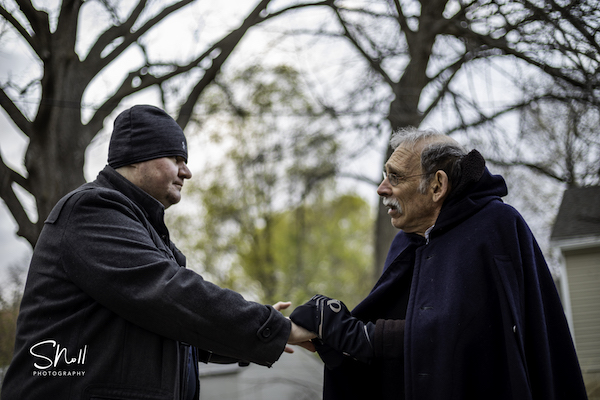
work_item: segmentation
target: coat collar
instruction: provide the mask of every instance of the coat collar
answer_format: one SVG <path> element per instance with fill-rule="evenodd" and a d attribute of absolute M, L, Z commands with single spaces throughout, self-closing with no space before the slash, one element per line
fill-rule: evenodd
<path fill-rule="evenodd" d="M 96 181 L 103 186 L 112 188 L 120 192 L 136 204 L 144 213 L 150 223 L 161 237 L 167 244 L 170 242 L 168 230 L 164 222 L 164 206 L 157 200 L 135 185 L 128 180 L 111 167 L 107 165 L 99 174 Z"/>
<path fill-rule="evenodd" d="M 459 195 L 451 196 L 443 205 L 440 214 L 437 219 L 434 227 L 430 234 L 431 239 L 438 234 L 449 229 L 470 217 L 482 209 L 487 204 L 491 201 L 496 200 L 501 201 L 502 197 L 506 196 L 508 192 L 505 180 L 501 175 L 492 175 L 486 167 L 483 173 L 478 181 L 470 183 Z"/>

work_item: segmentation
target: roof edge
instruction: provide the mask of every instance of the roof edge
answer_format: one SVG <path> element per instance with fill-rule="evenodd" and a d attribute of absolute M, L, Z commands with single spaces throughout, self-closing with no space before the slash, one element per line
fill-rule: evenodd
<path fill-rule="evenodd" d="M 559 239 L 550 239 L 550 245 L 558 248 L 563 251 L 566 250 L 576 250 L 599 246 L 600 246 L 600 235 L 592 235 L 588 236 L 584 236 Z"/>

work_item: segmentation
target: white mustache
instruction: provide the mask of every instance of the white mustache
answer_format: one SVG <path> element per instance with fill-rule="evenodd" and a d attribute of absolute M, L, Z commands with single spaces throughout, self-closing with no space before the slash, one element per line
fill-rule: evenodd
<path fill-rule="evenodd" d="M 397 209 L 401 214 L 402 210 L 401 207 L 397 200 L 397 199 L 394 198 L 384 197 L 382 200 L 383 205 L 387 207 Z"/>

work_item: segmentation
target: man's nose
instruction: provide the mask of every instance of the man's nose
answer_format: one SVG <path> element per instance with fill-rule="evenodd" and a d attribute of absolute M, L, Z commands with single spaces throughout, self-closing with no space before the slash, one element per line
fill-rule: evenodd
<path fill-rule="evenodd" d="M 381 183 L 377 189 L 377 192 L 379 196 L 383 197 L 387 197 L 391 195 L 392 193 L 392 188 L 387 178 L 385 178 Z"/>
<path fill-rule="evenodd" d="M 189 179 L 192 177 L 192 173 L 191 172 L 187 166 L 187 164 L 183 163 L 179 170 L 179 176 L 184 179 Z"/>

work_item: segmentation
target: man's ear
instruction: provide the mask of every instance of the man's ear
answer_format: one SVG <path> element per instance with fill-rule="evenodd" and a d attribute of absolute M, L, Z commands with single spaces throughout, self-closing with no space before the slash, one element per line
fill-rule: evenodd
<path fill-rule="evenodd" d="M 139 168 L 139 163 L 134 163 L 136 164 L 132 164 L 117 168 L 116 171 L 128 180 L 132 182 L 136 181 L 135 180 L 135 173 L 138 168 Z"/>
<path fill-rule="evenodd" d="M 432 195 L 432 200 L 436 203 L 443 203 L 443 202 L 449 193 L 450 189 L 448 175 L 442 170 L 438 170 L 435 174 L 430 186 Z"/>

